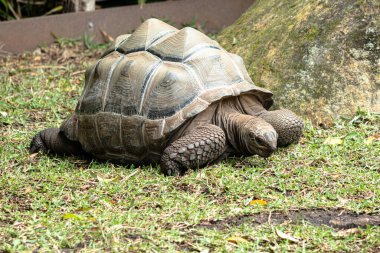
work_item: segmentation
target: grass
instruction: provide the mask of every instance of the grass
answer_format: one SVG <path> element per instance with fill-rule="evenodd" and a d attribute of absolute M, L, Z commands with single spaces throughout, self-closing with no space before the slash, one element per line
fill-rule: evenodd
<path fill-rule="evenodd" d="M 286 214 L 295 209 L 314 209 L 347 211 L 356 214 L 371 214 L 379 218 L 380 166 L 379 115 L 363 112 L 352 118 L 339 118 L 331 129 L 316 128 L 307 122 L 304 136 L 299 144 L 279 149 L 267 160 L 258 157 L 232 158 L 204 169 L 190 172 L 181 178 L 164 177 L 155 166 L 138 168 L 83 160 L 73 157 L 59 157 L 40 154 L 29 155 L 27 150 L 31 137 L 38 131 L 47 127 L 58 126 L 73 110 L 83 87 L 84 69 L 102 53 L 96 48 L 86 49 L 77 43 L 62 43 L 32 53 L 0 59 L 0 252 L 105 252 L 254 252 L 376 252 L 380 251 L 379 226 L 369 225 L 356 228 L 317 225 L 301 220 L 296 221 L 270 222 L 270 213 L 278 212 Z M 268 222 L 255 224 L 254 214 L 268 213 Z M 297 243 L 280 236 L 276 229 L 301 240 Z M 251 200 L 265 200 L 255 205 Z M 247 218 L 246 222 L 239 222 L 243 217 Z"/>

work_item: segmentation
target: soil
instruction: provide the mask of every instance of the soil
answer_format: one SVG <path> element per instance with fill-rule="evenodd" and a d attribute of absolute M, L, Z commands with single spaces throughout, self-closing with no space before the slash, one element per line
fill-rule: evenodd
<path fill-rule="evenodd" d="M 226 229 L 233 226 L 238 226 L 244 223 L 248 223 L 255 227 L 266 223 L 275 224 L 280 224 L 285 222 L 292 223 L 298 223 L 305 221 L 316 226 L 326 226 L 341 229 L 346 229 L 360 227 L 364 227 L 368 225 L 375 226 L 380 226 L 380 214 L 360 214 L 344 209 L 301 209 L 299 210 L 290 210 L 286 212 L 280 212 L 262 213 L 247 215 L 231 217 L 221 220 L 211 220 L 202 222 L 194 227 L 202 227 L 210 229 Z"/>

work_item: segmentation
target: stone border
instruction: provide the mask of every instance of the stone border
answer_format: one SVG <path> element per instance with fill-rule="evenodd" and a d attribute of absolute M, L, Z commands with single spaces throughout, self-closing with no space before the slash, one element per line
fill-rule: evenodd
<path fill-rule="evenodd" d="M 62 14 L 32 18 L 28 18 L 15 21 L 6 21 L 0 22 L 0 50 L 4 52 L 17 53 L 29 50 L 33 50 L 40 45 L 54 43 L 54 38 L 52 34 L 66 38 L 77 38 L 82 36 L 86 33 L 94 37 L 96 42 L 101 42 L 103 38 L 100 31 L 103 31 L 113 37 L 130 32 L 140 24 L 142 20 L 152 17 L 163 19 L 165 21 L 169 20 L 173 24 L 179 26 L 183 23 L 190 22 L 195 18 L 197 22 L 204 24 L 204 30 L 207 32 L 216 32 L 233 23 L 255 0 L 182 0 L 178 1 L 169 1 L 146 4 L 142 7 L 138 6 L 129 6 L 103 9 L 90 12 L 83 12 Z"/>

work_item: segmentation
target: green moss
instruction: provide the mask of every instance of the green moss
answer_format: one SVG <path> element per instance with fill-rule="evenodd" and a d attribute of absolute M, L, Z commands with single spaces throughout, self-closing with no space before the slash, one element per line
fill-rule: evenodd
<path fill-rule="evenodd" d="M 379 31 L 379 10 L 371 7 L 376 6 L 375 0 L 370 0 L 363 2 L 360 8 L 355 7 L 357 1 L 353 0 L 321 1 L 286 1 L 264 0 L 258 1 L 233 25 L 229 27 L 216 38 L 226 49 L 242 56 L 244 60 L 249 73 L 256 84 L 270 89 L 275 93 L 276 104 L 280 107 L 287 107 L 316 121 L 330 120 L 340 114 L 352 114 L 358 106 L 369 109 L 380 110 L 379 97 L 380 95 L 373 82 L 362 80 L 375 80 L 376 66 L 380 53 L 373 51 L 366 59 L 352 59 L 350 50 L 367 46 L 375 50 L 378 46 L 378 33 L 368 31 Z M 374 92 L 362 93 L 367 90 L 374 90 Z M 372 22 L 372 30 L 368 28 Z M 361 60 L 370 60 L 369 63 Z M 236 42 L 232 43 L 234 37 Z M 361 87 L 356 89 L 352 87 Z"/>
<path fill-rule="evenodd" d="M 305 39 L 309 41 L 314 41 L 320 34 L 320 30 L 318 26 L 314 24 L 313 24 L 308 30 L 305 36 Z"/>
<path fill-rule="evenodd" d="M 367 2 L 364 0 L 360 0 L 356 1 L 355 5 L 357 6 L 361 6 L 365 4 Z"/>

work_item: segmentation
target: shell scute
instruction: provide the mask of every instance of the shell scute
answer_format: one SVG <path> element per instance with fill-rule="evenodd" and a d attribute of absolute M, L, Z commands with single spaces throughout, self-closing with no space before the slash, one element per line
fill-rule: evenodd
<path fill-rule="evenodd" d="M 161 59 L 171 61 L 180 61 L 182 62 L 193 55 L 194 55 L 210 48 L 218 50 L 221 50 L 219 44 L 202 33 L 194 29 L 189 27 L 185 27 L 167 38 L 152 46 L 147 49 L 150 52 L 154 54 L 159 56 Z"/>
<path fill-rule="evenodd" d="M 86 81 L 86 83 L 81 99 L 79 103 L 78 110 L 84 113 L 89 114 L 93 114 L 101 111 L 102 107 L 102 102 L 104 95 L 106 91 L 106 82 L 110 74 L 110 70 L 115 62 L 116 54 L 111 54 L 103 59 L 99 60 L 96 64 L 92 66 L 90 71 L 89 76 Z"/>
<path fill-rule="evenodd" d="M 80 130 L 78 133 L 78 141 L 82 144 L 82 148 L 88 152 L 96 156 L 103 155 L 105 151 L 103 147 L 102 143 L 99 138 L 98 133 L 96 121 L 96 115 L 79 115 L 78 118 L 78 129 Z"/>
<path fill-rule="evenodd" d="M 132 160 L 139 160 L 141 157 L 141 155 L 146 153 L 148 149 L 146 144 L 144 140 L 143 129 L 144 123 L 144 119 L 141 117 L 134 116 L 132 117 L 121 117 L 121 134 L 123 142 L 123 146 L 126 147 L 124 153 L 125 156 Z"/>
<path fill-rule="evenodd" d="M 158 119 L 171 116 L 181 110 L 195 99 L 201 91 L 200 85 L 196 80 L 181 63 L 163 62 L 158 68 L 155 74 L 152 78 L 148 89 L 147 90 L 146 98 L 143 104 L 141 115 L 143 115 L 150 119 Z"/>
<path fill-rule="evenodd" d="M 157 67 L 162 62 L 155 56 L 150 54 L 145 51 L 142 51 L 126 55 L 115 68 L 113 72 L 113 77 L 110 81 L 109 86 L 109 91 L 105 103 L 104 111 L 119 113 L 126 116 L 136 115 L 140 114 L 140 108 L 150 77 Z"/>
<path fill-rule="evenodd" d="M 200 80 L 205 90 L 212 89 L 219 87 L 225 87 L 233 84 L 232 79 L 228 74 L 225 69 L 224 65 L 221 59 L 220 55 L 213 55 L 205 57 L 193 59 L 185 63 L 196 73 L 194 73 Z"/>
<path fill-rule="evenodd" d="M 96 121 L 98 136 L 101 136 L 101 146 L 109 152 L 118 153 L 123 152 L 124 148 L 122 142 L 122 138 L 120 134 L 121 128 L 121 119 L 120 115 L 115 114 L 99 113 L 96 117 Z"/>
<path fill-rule="evenodd" d="M 117 42 L 115 46 L 115 50 L 119 51 L 126 54 L 127 53 L 145 50 L 159 42 L 165 39 L 178 30 L 174 27 L 159 20 L 154 18 L 152 18 L 147 20 L 136 29 L 134 33 L 129 36 L 125 36 L 120 38 Z"/>

